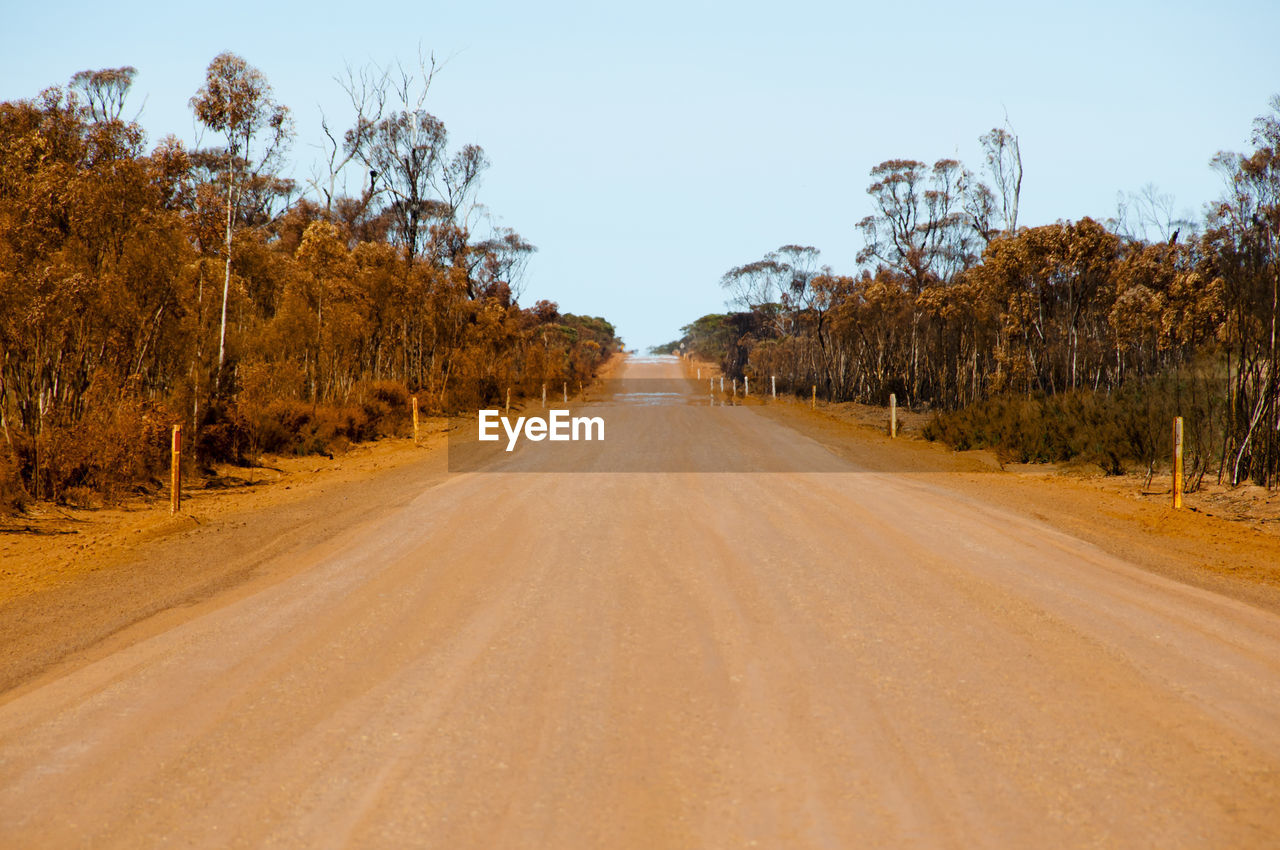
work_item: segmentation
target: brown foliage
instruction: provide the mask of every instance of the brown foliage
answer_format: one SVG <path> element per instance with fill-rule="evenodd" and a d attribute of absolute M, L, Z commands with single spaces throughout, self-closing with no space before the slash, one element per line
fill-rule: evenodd
<path fill-rule="evenodd" d="M 1253 154 L 1220 154 L 1214 162 L 1227 180 L 1227 194 L 1211 211 L 1202 237 L 1188 222 L 1178 229 L 1168 214 L 1157 222 L 1171 231 L 1154 243 L 1129 235 L 1121 222 L 1108 227 L 1090 218 L 1029 228 L 1016 225 L 1022 168 L 1016 136 L 998 128 L 982 138 L 996 193 L 980 184 L 956 161 L 886 160 L 871 171 L 874 214 L 861 221 L 864 270 L 857 276 L 802 272 L 816 260 L 778 252 L 728 271 L 722 281 L 744 313 L 705 316 L 685 328 L 684 345 L 721 362 L 730 376 L 778 377 L 780 387 L 803 394 L 815 384 L 826 398 L 884 403 L 892 392 L 906 405 L 970 411 L 938 419 L 932 433 L 963 444 L 1012 446 L 1032 460 L 1087 455 L 1113 471 L 1125 460 L 1148 460 L 1174 411 L 1184 411 L 1196 433 L 1196 462 L 1235 484 L 1247 476 L 1272 485 L 1280 478 L 1280 283 L 1280 104 L 1276 98 L 1272 113 L 1256 121 Z M 1191 378 L 1185 374 L 1192 362 L 1204 363 Z"/>
<path fill-rule="evenodd" d="M 438 159 L 357 199 L 329 196 L 325 204 L 288 202 L 293 184 L 277 176 L 291 121 L 260 72 L 230 53 L 216 57 L 191 104 L 201 122 L 222 136 L 222 148 L 190 152 L 171 136 L 147 154 L 139 126 L 120 120 L 133 71 L 127 68 L 77 74 L 70 92 L 53 87 L 32 101 L 0 103 L 0 426 L 0 505 L 11 509 L 30 497 L 93 503 L 154 482 L 166 467 L 169 426 L 182 422 L 198 459 L 244 462 L 265 451 L 310 452 L 405 431 L 409 393 L 417 394 L 426 411 L 449 411 L 541 384 L 585 379 L 618 344 L 607 322 L 561 314 L 554 305 L 525 310 L 515 300 L 520 272 L 533 247 L 511 230 L 477 242 L 460 219 L 487 161 L 476 146 L 445 157 L 443 125 L 414 105 L 358 131 L 350 162 L 396 152 L 405 128 L 438 136 Z M 410 215 L 405 199 L 423 204 Z"/>

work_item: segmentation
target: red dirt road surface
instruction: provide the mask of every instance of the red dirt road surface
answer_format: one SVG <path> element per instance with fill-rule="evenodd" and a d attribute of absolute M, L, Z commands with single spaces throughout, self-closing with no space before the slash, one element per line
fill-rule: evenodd
<path fill-rule="evenodd" d="M 588 405 L 621 434 L 629 417 L 645 417 L 645 446 L 766 458 L 781 472 L 482 472 L 443 476 L 392 508 L 289 552 L 286 576 L 203 604 L 133 641 L 38 677 L 0 699 L 0 847 L 1037 847 L 1259 847 L 1280 845 L 1280 615 L 1147 571 L 1041 522 L 892 470 L 864 471 L 752 408 L 712 407 L 692 381 L 687 396 Z M 626 377 L 680 378 L 675 360 L 630 363 Z M 510 467 L 537 470 L 537 446 L 522 447 Z M 601 469 L 599 447 L 577 446 L 584 470 Z"/>

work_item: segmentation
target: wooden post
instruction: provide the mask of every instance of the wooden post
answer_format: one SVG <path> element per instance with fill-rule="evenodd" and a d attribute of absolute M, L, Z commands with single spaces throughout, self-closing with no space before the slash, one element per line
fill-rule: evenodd
<path fill-rule="evenodd" d="M 812 389 L 811 408 L 812 409 L 816 410 L 816 385 L 813 385 Z"/>
<path fill-rule="evenodd" d="M 542 385 L 542 407 L 545 411 L 546 407 L 546 385 L 544 382 Z"/>
<path fill-rule="evenodd" d="M 771 398 L 776 401 L 776 376 L 771 374 Z"/>
<path fill-rule="evenodd" d="M 510 386 L 506 390 L 506 398 L 504 415 L 508 415 L 510 408 Z"/>
<path fill-rule="evenodd" d="M 418 398 L 415 394 L 411 399 L 412 410 L 413 437 L 415 446 L 419 444 L 420 435 L 419 414 L 419 407 Z"/>
<path fill-rule="evenodd" d="M 709 379 L 709 391 L 714 397 L 714 383 L 715 385 L 714 379 Z"/>
<path fill-rule="evenodd" d="M 897 423 L 896 420 L 896 394 L 890 394 L 890 438 L 896 438 Z"/>
<path fill-rule="evenodd" d="M 174 425 L 172 428 L 171 445 L 171 499 L 170 506 L 172 515 L 178 512 L 181 501 L 181 445 L 182 425 Z"/>
<path fill-rule="evenodd" d="M 567 404 L 567 382 L 562 383 L 562 393 L 563 403 Z"/>
<path fill-rule="evenodd" d="M 1183 417 L 1179 416 L 1174 418 L 1173 425 L 1173 508 L 1178 509 L 1182 508 L 1184 480 L 1183 471 Z"/>
<path fill-rule="evenodd" d="M 699 367 L 697 370 L 697 377 L 700 381 L 701 375 L 701 370 Z"/>

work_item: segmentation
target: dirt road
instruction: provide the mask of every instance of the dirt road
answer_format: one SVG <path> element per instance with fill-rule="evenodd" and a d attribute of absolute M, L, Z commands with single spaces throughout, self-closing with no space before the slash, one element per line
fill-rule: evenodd
<path fill-rule="evenodd" d="M 89 663 L 46 675 L 0 701 L 0 846 L 9 847 L 902 847 L 1260 847 L 1280 844 L 1280 616 L 1143 570 L 1050 527 L 891 470 L 864 471 L 750 408 L 711 407 L 691 381 L 687 395 L 617 398 L 593 407 L 615 432 L 644 438 L 572 447 L 539 475 L 538 446 L 524 446 L 497 471 L 452 475 L 396 509 L 290 553 L 288 577 L 191 610 L 189 617 Z M 615 472 L 619 452 L 658 450 L 669 470 L 716 468 L 746 456 L 776 472 Z M 627 377 L 679 377 L 675 362 L 636 362 Z"/>

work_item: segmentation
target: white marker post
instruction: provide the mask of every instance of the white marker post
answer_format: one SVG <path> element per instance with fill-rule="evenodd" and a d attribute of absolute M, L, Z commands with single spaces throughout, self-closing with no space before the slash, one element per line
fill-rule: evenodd
<path fill-rule="evenodd" d="M 771 398 L 776 401 L 776 376 L 771 374 Z"/>
<path fill-rule="evenodd" d="M 562 386 L 562 392 L 563 402 L 567 405 L 567 381 Z"/>
<path fill-rule="evenodd" d="M 811 410 L 816 410 L 816 385 L 813 385 L 812 390 L 811 406 Z"/>
<path fill-rule="evenodd" d="M 719 381 L 719 389 L 721 393 L 723 393 L 724 387 L 723 376 L 720 376 Z"/>
<path fill-rule="evenodd" d="M 542 385 L 542 408 L 546 410 L 546 385 L 544 382 Z"/>
<path fill-rule="evenodd" d="M 749 377 L 744 375 L 744 398 L 749 396 Z"/>
<path fill-rule="evenodd" d="M 701 375 L 701 370 L 699 367 L 697 370 L 697 377 L 700 381 Z"/>
<path fill-rule="evenodd" d="M 896 394 L 890 394 L 890 438 L 896 438 L 897 423 L 896 420 Z"/>

